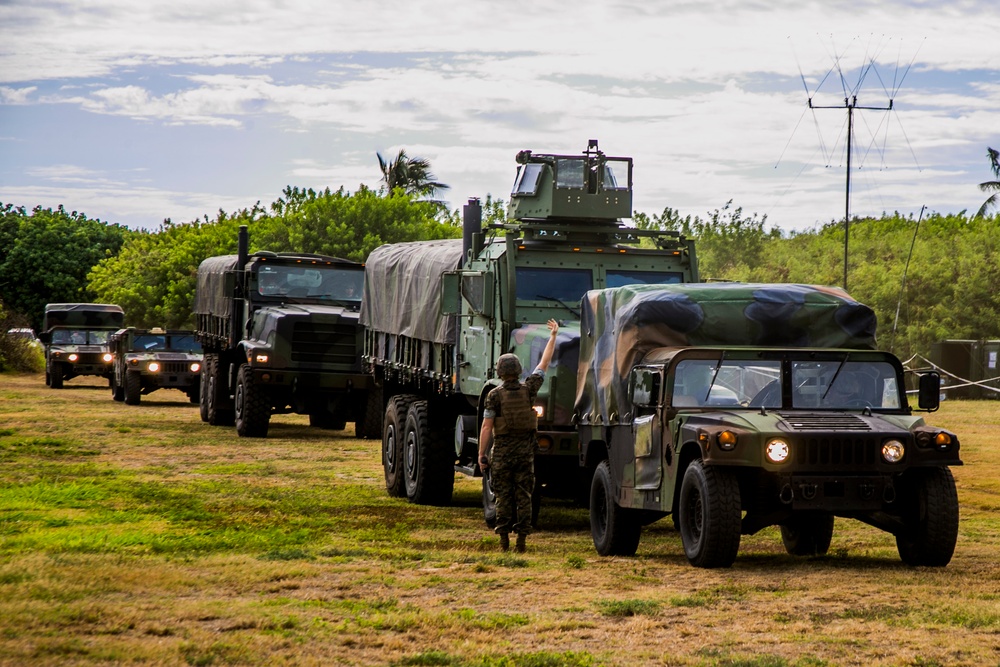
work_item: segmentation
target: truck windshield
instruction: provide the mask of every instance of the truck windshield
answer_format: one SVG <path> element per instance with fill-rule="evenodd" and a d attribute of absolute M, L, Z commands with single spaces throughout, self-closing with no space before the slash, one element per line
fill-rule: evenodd
<path fill-rule="evenodd" d="M 577 306 L 585 293 L 593 287 L 593 272 L 588 269 L 550 269 L 530 267 L 518 267 L 516 271 L 517 301 L 536 301 L 553 300 Z"/>
<path fill-rule="evenodd" d="M 846 359 L 825 361 L 793 360 L 785 367 L 780 360 L 703 359 L 683 359 L 677 363 L 673 377 L 672 404 L 679 407 L 689 406 L 700 407 L 721 406 L 777 409 L 782 408 L 817 410 L 901 409 L 902 400 L 895 370 L 891 363 L 871 360 L 851 361 L 848 354 Z M 790 405 L 784 403 L 782 372 L 790 372 Z"/>
<path fill-rule="evenodd" d="M 260 269 L 256 275 L 256 290 L 259 295 L 267 297 L 280 297 L 284 300 L 300 298 L 310 300 L 351 301 L 360 304 L 363 279 L 363 269 L 348 269 L 331 266 L 320 266 L 314 265 L 306 267 L 298 266 L 268 265 Z"/>
<path fill-rule="evenodd" d="M 619 287 L 626 285 L 639 284 L 674 284 L 683 282 L 683 274 L 680 272 L 672 272 L 616 270 L 608 269 L 606 272 L 606 285 L 608 288 Z"/>
<path fill-rule="evenodd" d="M 845 361 L 798 361 L 792 363 L 792 406 L 798 408 L 840 409 L 875 408 L 898 409 L 901 405 L 895 369 L 887 362 Z"/>
<path fill-rule="evenodd" d="M 52 332 L 51 341 L 54 344 L 86 344 L 97 345 L 106 344 L 110 333 L 108 330 L 59 329 Z"/>

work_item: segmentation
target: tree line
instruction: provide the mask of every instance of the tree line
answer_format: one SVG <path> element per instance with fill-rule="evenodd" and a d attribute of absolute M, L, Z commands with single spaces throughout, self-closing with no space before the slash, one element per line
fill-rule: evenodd
<path fill-rule="evenodd" d="M 378 156 L 385 186 L 376 191 L 361 185 L 356 191 L 286 187 L 276 201 L 185 223 L 164 222 L 154 231 L 133 230 L 60 208 L 29 210 L 0 202 L 0 316 L 39 329 L 46 302 L 108 302 L 123 307 L 129 326 L 191 328 L 197 267 L 204 258 L 236 252 L 238 226 L 248 226 L 252 250 L 319 253 L 363 262 L 374 248 L 386 243 L 459 237 L 461 233 L 461 210 L 450 211 L 429 196 L 447 187 L 434 181 L 426 161 L 400 153 L 392 160 Z M 848 282 L 852 296 L 874 308 L 879 318 L 879 345 L 905 358 L 917 353 L 927 356 L 933 343 L 945 339 L 1000 339 L 1000 296 L 993 287 L 1000 282 L 1000 216 L 987 214 L 996 200 L 992 197 L 975 215 L 932 213 L 921 219 L 894 214 L 850 221 Z M 844 225 L 841 220 L 808 230 L 784 233 L 766 227 L 766 216 L 747 215 L 731 202 L 705 216 L 683 216 L 669 206 L 656 214 L 634 213 L 636 227 L 675 230 L 696 241 L 701 280 L 802 283 L 840 286 L 843 278 Z M 504 201 L 487 197 L 483 205 L 484 223 L 504 220 Z M 984 191 L 1000 188 L 992 182 L 982 184 Z"/>

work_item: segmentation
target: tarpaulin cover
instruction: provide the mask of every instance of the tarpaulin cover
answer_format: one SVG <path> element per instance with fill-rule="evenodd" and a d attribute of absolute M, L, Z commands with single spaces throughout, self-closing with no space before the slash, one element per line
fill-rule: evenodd
<path fill-rule="evenodd" d="M 674 285 L 634 285 L 587 292 L 582 303 L 580 357 L 575 411 L 579 414 L 623 414 L 630 370 L 649 351 L 661 347 L 684 346 L 737 346 L 875 349 L 876 318 L 872 309 L 856 301 L 840 288 L 793 284 L 690 283 Z"/>
<path fill-rule="evenodd" d="M 375 331 L 441 343 L 455 343 L 457 339 L 457 318 L 440 315 L 442 277 L 445 272 L 459 269 L 462 259 L 462 239 L 389 244 L 379 247 L 370 254 L 366 262 L 365 281 L 360 318 L 361 324 Z"/>
<path fill-rule="evenodd" d="M 230 310 L 230 300 L 225 291 L 225 272 L 236 269 L 238 255 L 226 255 L 207 258 L 201 262 L 198 269 L 197 284 L 194 307 L 195 314 L 228 317 Z"/>
<path fill-rule="evenodd" d="M 78 303 L 54 303 L 46 305 L 44 315 L 44 329 L 48 330 L 55 326 L 106 329 L 118 329 L 124 327 L 124 313 L 120 306 L 112 304 Z"/>

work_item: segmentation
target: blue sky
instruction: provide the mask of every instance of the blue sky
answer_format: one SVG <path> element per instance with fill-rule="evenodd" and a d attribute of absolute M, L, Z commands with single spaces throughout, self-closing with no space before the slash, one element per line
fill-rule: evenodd
<path fill-rule="evenodd" d="M 843 218 L 845 206 L 847 95 L 857 94 L 857 106 L 893 107 L 892 112 L 855 109 L 851 209 L 856 214 L 975 211 L 985 198 L 976 185 L 992 178 L 985 147 L 1000 148 L 1000 49 L 993 1 L 659 2 L 644 0 L 562 3 L 484 1 L 359 3 L 336 0 L 146 0 L 3 0 L 0 4 L 0 202 L 23 206 L 66 207 L 106 221 L 154 229 L 167 217 L 179 223 L 276 200 L 284 187 L 378 187 L 377 151 L 392 156 L 400 149 L 429 160 L 454 209 L 471 197 L 508 197 L 518 151 L 578 153 L 595 137 L 605 153 L 635 158 L 635 209 L 653 214 L 668 206 L 685 215 L 705 215 L 730 201 L 783 230 L 805 229 Z M 840 108 L 808 110 L 808 95 L 815 104 Z"/>

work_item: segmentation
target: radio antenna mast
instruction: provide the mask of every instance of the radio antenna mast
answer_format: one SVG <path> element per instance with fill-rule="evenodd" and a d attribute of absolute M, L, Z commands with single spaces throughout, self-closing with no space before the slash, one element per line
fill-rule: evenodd
<path fill-rule="evenodd" d="M 857 94 L 845 97 L 843 106 L 822 106 L 814 105 L 811 96 L 808 101 L 809 109 L 827 109 L 846 108 L 848 113 L 847 150 L 846 169 L 846 184 L 844 232 L 843 290 L 848 291 L 848 250 L 851 192 L 851 168 L 853 133 L 853 117 L 855 109 L 870 110 L 891 111 L 893 107 L 893 101 L 890 97 L 888 107 L 877 107 L 861 106 L 857 104 Z"/>

